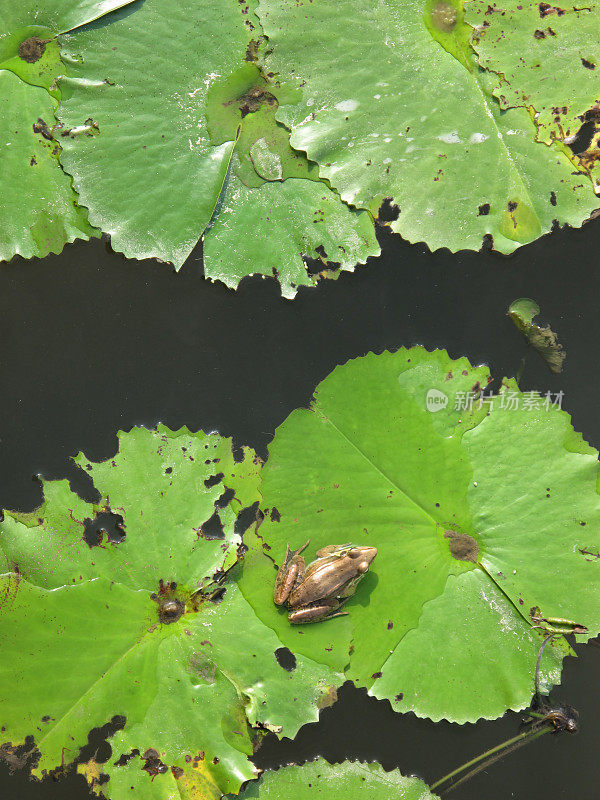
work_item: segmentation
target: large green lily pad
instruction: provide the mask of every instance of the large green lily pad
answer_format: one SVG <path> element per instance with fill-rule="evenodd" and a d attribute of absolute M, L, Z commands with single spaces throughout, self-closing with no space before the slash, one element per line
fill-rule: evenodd
<path fill-rule="evenodd" d="M 600 545 L 597 453 L 573 432 L 568 415 L 554 405 L 556 399 L 518 393 L 515 383 L 506 382 L 499 396 L 479 407 L 478 393 L 489 381 L 487 369 L 420 347 L 356 359 L 338 368 L 318 386 L 310 409 L 294 411 L 277 431 L 263 473 L 261 486 L 265 515 L 240 586 L 258 614 L 293 651 L 320 660 L 325 629 L 329 636 L 329 663 L 348 663 L 345 674 L 377 697 L 389 699 L 396 710 L 462 722 L 499 716 L 507 709 L 524 709 L 532 698 L 536 657 L 545 632 L 538 619 L 565 618 L 588 627 L 590 636 L 600 631 L 600 601 L 597 590 Z M 301 628 L 288 624 L 287 616 L 258 585 L 273 581 L 288 541 L 293 549 L 311 539 L 308 558 L 325 545 L 347 542 L 377 546 L 378 555 L 347 607 L 349 616 Z M 561 641 L 545 649 L 541 678 L 546 688 L 559 681 L 561 660 L 570 649 Z M 348 624 L 353 643 L 348 653 Z"/>
<path fill-rule="evenodd" d="M 289 146 L 289 132 L 274 119 L 279 95 L 290 99 L 290 92 L 264 77 L 253 62 L 261 33 L 251 5 L 230 0 L 224 3 L 167 3 L 152 0 L 110 16 L 108 24 L 92 25 L 60 39 L 71 76 L 61 82 L 63 99 L 58 116 L 70 135 L 65 138 L 62 159 L 95 223 L 111 235 L 113 246 L 131 257 L 156 257 L 180 267 L 205 230 L 205 275 L 235 288 L 243 277 L 257 273 L 279 278 L 284 296 L 292 297 L 300 284 L 312 285 L 317 278 L 308 272 L 303 257 L 323 260 L 324 268 L 334 264 L 346 270 L 380 252 L 369 213 L 350 209 L 329 186 L 319 180 L 317 168 Z M 92 136 L 81 129 L 87 119 L 93 121 Z"/>
<path fill-rule="evenodd" d="M 320 758 L 301 766 L 289 766 L 264 774 L 259 781 L 250 783 L 240 798 L 260 798 L 264 800 L 281 800 L 293 797 L 299 800 L 311 800 L 316 797 L 331 800 L 345 800 L 349 797 L 358 797 L 362 800 L 388 800 L 392 797 L 398 800 L 431 800 L 438 796 L 431 793 L 423 782 L 415 777 L 405 777 L 397 771 L 385 772 L 379 764 L 365 764 L 358 762 L 344 762 L 340 764 L 332 765 Z"/>
<path fill-rule="evenodd" d="M 279 108 L 277 118 L 292 130 L 291 143 L 320 165 L 320 175 L 329 180 L 347 203 L 376 212 L 383 199 L 389 197 L 400 209 L 392 228 L 411 241 L 424 241 L 432 248 L 479 249 L 484 236 L 492 235 L 495 248 L 506 254 L 550 230 L 555 220 L 578 227 L 598 204 L 589 181 L 573 174 L 573 165 L 559 147 L 536 143 L 536 126 L 524 107 L 502 111 L 492 92 L 498 77 L 477 68 L 468 40 L 471 30 L 463 21 L 460 0 L 434 2 L 389 0 L 375 5 L 367 0 L 353 3 L 350 24 L 346 5 L 321 1 L 301 5 L 293 0 L 261 0 L 257 12 L 270 45 L 264 68 L 301 90 L 302 100 Z"/>
<path fill-rule="evenodd" d="M 90 474 L 103 499 L 95 507 L 71 493 L 65 481 L 44 482 L 45 504 L 34 514 L 7 512 L 0 528 L 0 550 L 5 563 L 0 582 L 0 636 L 3 644 L 0 683 L 5 689 L 0 700 L 1 742 L 14 748 L 32 734 L 40 756 L 34 773 L 40 776 L 77 758 L 90 730 L 122 716 L 123 728 L 111 738 L 112 756 L 106 764 L 89 763 L 83 769 L 91 783 L 99 784 L 104 795 L 115 800 L 131 796 L 131 786 L 142 797 L 215 798 L 226 792 L 237 792 L 242 782 L 256 775 L 248 757 L 252 752 L 251 726 L 259 726 L 293 738 L 301 724 L 318 719 L 319 706 L 332 700 L 332 688 L 343 680 L 342 675 L 308 658 L 298 657 L 293 672 L 280 667 L 275 653 L 283 644 L 257 617 L 236 586 L 235 565 L 222 582 L 218 577 L 235 563 L 240 538 L 233 528 L 238 511 L 256 501 L 260 463 L 247 448 L 239 461 L 233 457 L 230 440 L 184 429 L 173 432 L 161 426 L 155 432 L 137 428 L 120 436 L 116 458 L 97 464 L 80 455 L 76 460 Z M 121 524 L 109 535 L 100 525 L 110 528 L 111 515 L 118 515 Z"/>

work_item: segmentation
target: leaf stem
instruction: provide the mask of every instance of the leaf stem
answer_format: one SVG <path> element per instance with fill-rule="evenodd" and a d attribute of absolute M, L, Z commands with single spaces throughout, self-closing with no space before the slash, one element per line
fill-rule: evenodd
<path fill-rule="evenodd" d="M 443 784 L 460 774 L 468 770 L 470 771 L 445 791 L 447 791 L 473 776 L 490 764 L 517 748 L 542 735 L 553 730 L 553 726 L 545 720 L 533 724 L 530 729 L 495 746 L 460 766 L 431 785 L 430 789 L 434 791 Z"/>

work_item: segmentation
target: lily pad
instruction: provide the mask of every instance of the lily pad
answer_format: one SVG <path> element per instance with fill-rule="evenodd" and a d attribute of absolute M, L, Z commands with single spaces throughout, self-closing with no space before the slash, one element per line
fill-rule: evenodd
<path fill-rule="evenodd" d="M 62 165 L 72 176 L 82 203 L 89 208 L 91 220 L 111 236 L 113 246 L 130 258 L 156 257 L 180 267 L 196 244 L 212 215 L 224 179 L 234 143 L 233 139 L 215 147 L 209 139 L 205 116 L 205 103 L 209 85 L 220 75 L 229 74 L 242 62 L 254 29 L 245 4 L 233 3 L 162 2 L 152 0 L 119 10 L 105 22 L 93 24 L 60 38 L 62 55 L 70 70 L 60 84 L 63 99 L 57 116 L 69 134 L 63 141 Z M 95 135 L 87 136 L 79 130 L 89 118 L 97 126 Z"/>
<path fill-rule="evenodd" d="M 64 174 L 59 163 L 60 143 L 54 136 L 55 112 L 59 96 L 55 81 L 64 70 L 57 41 L 58 34 L 85 24 L 125 4 L 122 0 L 80 0 L 76 4 L 60 0 L 49 0 L 41 6 L 37 3 L 8 3 L 0 12 L 0 101 L 1 105 L 0 142 L 3 152 L 3 172 L 4 200 L 0 221 L 3 234 L 0 238 L 0 260 L 8 260 L 14 255 L 43 257 L 52 252 L 59 253 L 66 243 L 99 234 L 89 224 L 86 209 L 80 206 L 69 177 Z"/>
<path fill-rule="evenodd" d="M 531 345 L 543 357 L 552 373 L 561 373 L 566 354 L 556 335 L 548 325 L 543 327 L 533 323 L 533 319 L 540 313 L 540 309 L 536 302 L 525 297 L 511 303 L 508 313 L 517 328 L 525 337 Z"/>
<path fill-rule="evenodd" d="M 70 134 L 65 141 L 62 159 L 97 224 L 111 234 L 113 246 L 131 257 L 155 256 L 179 267 L 205 231 L 205 276 L 235 288 L 244 276 L 258 273 L 279 278 L 284 296 L 292 298 L 300 284 L 312 285 L 318 277 L 309 274 L 302 257 L 317 259 L 347 270 L 380 252 L 370 214 L 348 208 L 334 191 L 319 179 L 317 167 L 289 146 L 289 132 L 274 119 L 280 96 L 290 101 L 290 92 L 264 77 L 252 60 L 260 34 L 256 17 L 246 3 L 172 5 L 150 0 L 130 14 L 128 9 L 111 17 L 108 26 L 90 26 L 61 40 L 74 77 L 62 81 L 63 101 L 59 115 Z M 179 52 L 195 28 L 203 31 L 192 48 L 185 47 L 184 57 L 165 67 L 164 51 Z M 95 123 L 94 136 L 73 134 L 89 118 Z M 157 50 L 150 43 L 162 42 Z"/>
<path fill-rule="evenodd" d="M 122 727 L 111 739 L 112 755 L 106 764 L 89 763 L 79 767 L 104 796 L 119 800 L 134 791 L 145 798 L 215 797 L 235 791 L 257 772 L 250 762 L 254 725 L 292 738 L 303 723 L 317 719 L 319 706 L 332 700 L 332 688 L 343 679 L 339 673 L 301 656 L 290 673 L 279 665 L 275 652 L 283 646 L 274 632 L 262 625 L 236 586 L 237 548 L 241 541 L 234 529 L 237 512 L 256 499 L 260 463 L 249 449 L 234 459 L 230 440 L 184 429 L 173 432 L 161 426 L 155 431 L 136 429 L 119 435 L 119 451 L 115 458 L 96 464 L 79 455 L 76 462 L 89 472 L 103 499 L 94 507 L 73 494 L 64 481 L 44 482 L 45 504 L 33 514 L 6 513 L 0 528 L 0 548 L 7 566 L 0 580 L 0 637 L 3 643 L 0 684 L 8 689 L 0 698 L 1 741 L 14 748 L 33 735 L 38 753 L 35 775 L 43 775 L 77 758 L 90 730 L 118 718 Z"/>
<path fill-rule="evenodd" d="M 573 432 L 568 415 L 546 398 L 531 393 L 523 396 L 513 382 L 505 382 L 499 395 L 479 399 L 490 378 L 487 369 L 418 347 L 356 359 L 337 369 L 317 387 L 311 409 L 294 411 L 277 431 L 263 473 L 261 487 L 265 515 L 253 552 L 254 564 L 240 584 L 256 612 L 294 652 L 319 660 L 324 628 L 331 629 L 332 653 L 349 662 L 344 674 L 398 710 L 461 722 L 497 717 L 507 709 L 523 709 L 533 694 L 536 657 L 549 619 L 562 617 L 588 627 L 590 637 L 600 631 L 600 599 L 596 590 L 600 560 L 588 554 L 600 552 L 598 477 L 598 454 Z M 349 541 L 377 547 L 379 554 L 346 607 L 348 617 L 302 627 L 302 635 L 288 623 L 286 613 L 274 607 L 269 593 L 256 591 L 262 574 L 264 583 L 274 581 L 274 562 L 280 564 L 288 541 L 293 549 L 311 538 L 307 559 L 320 547 Z M 561 660 L 570 649 L 561 640 L 545 650 L 541 678 L 546 689 L 560 680 Z M 348 655 L 346 632 L 335 634 L 340 624 L 351 624 L 352 646 Z"/>
<path fill-rule="evenodd" d="M 10 260 L 16 253 L 26 258 L 61 252 L 66 242 L 99 234 L 88 224 L 86 210 L 77 205 L 77 198 L 68 176 L 64 174 L 58 161 L 59 145 L 53 138 L 50 130 L 53 125 L 56 102 L 45 89 L 29 85 L 10 71 L 0 69 L 0 141 L 3 151 L 3 201 L 0 217 L 2 232 L 0 239 L 0 260 Z"/>
<path fill-rule="evenodd" d="M 548 146 L 535 142 L 536 128 L 526 108 L 502 110 L 492 92 L 498 77 L 478 68 L 468 41 L 471 30 L 463 20 L 460 0 L 375 4 L 365 0 L 353 3 L 351 25 L 345 5 L 337 3 L 298 4 L 293 0 L 260 0 L 257 12 L 270 45 L 264 68 L 301 90 L 301 101 L 279 107 L 277 118 L 291 130 L 291 144 L 320 165 L 320 171 L 347 203 L 376 212 L 384 199 L 389 197 L 400 211 L 391 227 L 410 241 L 425 241 L 431 249 L 479 249 L 484 236 L 492 236 L 494 247 L 505 254 L 551 230 L 554 220 L 579 227 L 598 204 L 589 181 L 573 174 L 573 164 L 558 145 Z"/>
<path fill-rule="evenodd" d="M 388 800 L 392 797 L 402 800 L 431 800 L 436 797 L 421 780 L 415 777 L 405 777 L 396 770 L 387 773 L 379 764 L 365 764 L 357 762 L 344 762 L 340 764 L 332 765 L 320 758 L 301 766 L 288 766 L 264 774 L 258 782 L 252 782 L 241 795 L 242 799 L 257 798 L 264 800 L 281 800 L 293 797 L 302 800 L 323 797 L 329 800 L 345 800 L 349 797 L 358 797 L 362 800 Z"/>
<path fill-rule="evenodd" d="M 584 123 L 593 130 L 595 121 L 600 117 L 600 91 L 598 87 L 598 71 L 600 67 L 600 43 L 597 32 L 600 21 L 600 9 L 596 3 L 578 7 L 527 0 L 510 0 L 492 4 L 479 0 L 469 0 L 465 5 L 467 21 L 475 27 L 473 42 L 480 64 L 497 74 L 493 92 L 503 109 L 520 106 L 529 109 L 534 116 L 539 140 L 549 142 L 555 140 L 573 145 Z M 591 141 L 582 150 L 576 149 L 575 158 L 583 168 L 591 171 L 598 156 L 597 141 Z"/>
<path fill-rule="evenodd" d="M 313 286 L 325 270 L 332 270 L 336 276 L 342 271 L 353 271 L 355 266 L 380 252 L 371 217 L 366 211 L 357 212 L 342 203 L 338 195 L 320 181 L 292 178 L 282 181 L 263 181 L 260 187 L 249 188 L 233 173 L 228 180 L 220 211 L 213 227 L 206 233 L 204 252 L 206 276 L 235 288 L 243 277 L 254 274 L 277 277 L 284 297 L 293 298 L 300 285 Z M 305 262 L 306 257 L 314 259 L 323 266 L 320 270 L 310 273 Z"/>

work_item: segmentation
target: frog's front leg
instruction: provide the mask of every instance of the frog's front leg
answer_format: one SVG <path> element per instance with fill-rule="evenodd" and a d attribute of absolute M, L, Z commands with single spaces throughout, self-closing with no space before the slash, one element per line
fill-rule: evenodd
<path fill-rule="evenodd" d="M 333 598 L 329 600 L 324 600 L 296 608 L 288 613 L 288 619 L 291 624 L 305 624 L 317 622 L 339 616 L 347 615 L 347 612 L 339 610 L 349 598 L 346 598 L 341 601 Z"/>
<path fill-rule="evenodd" d="M 282 605 L 286 603 L 292 591 L 303 579 L 305 570 L 305 564 L 304 560 L 300 554 L 310 543 L 310 539 L 301 547 L 295 551 L 290 550 L 289 544 L 286 545 L 286 550 L 283 562 L 278 572 L 275 584 L 273 597 L 276 605 Z"/>

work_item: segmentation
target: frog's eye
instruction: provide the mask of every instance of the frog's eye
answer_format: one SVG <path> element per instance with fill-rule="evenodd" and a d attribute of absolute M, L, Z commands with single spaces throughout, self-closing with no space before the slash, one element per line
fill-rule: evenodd
<path fill-rule="evenodd" d="M 348 552 L 348 556 L 352 558 L 358 558 L 362 553 L 362 548 L 358 547 L 352 547 Z"/>
<path fill-rule="evenodd" d="M 370 564 L 368 561 L 362 561 L 357 564 L 356 568 L 359 573 L 363 574 L 368 571 Z"/>

